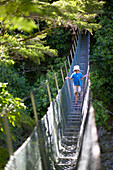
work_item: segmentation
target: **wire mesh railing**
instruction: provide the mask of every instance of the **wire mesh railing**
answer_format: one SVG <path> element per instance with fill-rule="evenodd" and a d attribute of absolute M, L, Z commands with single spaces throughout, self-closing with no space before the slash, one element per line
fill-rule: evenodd
<path fill-rule="evenodd" d="M 68 82 L 64 81 L 65 76 L 72 73 L 74 64 L 77 59 L 77 52 L 75 56 L 74 50 L 78 51 L 77 50 L 77 44 L 78 36 L 79 32 L 77 30 L 77 35 L 76 37 L 69 56 L 68 56 L 66 61 L 61 65 L 59 70 L 55 71 L 55 69 L 53 70 L 52 75 L 51 77 L 50 77 L 37 88 L 33 90 L 31 90 L 29 95 L 23 98 L 22 102 L 23 100 L 30 108 L 32 113 L 34 111 L 34 115 L 37 126 L 35 128 L 32 134 L 27 140 L 21 148 L 19 148 L 13 155 L 13 150 L 11 153 L 11 146 L 8 146 L 9 151 L 10 155 L 12 155 L 5 169 L 9 168 L 16 167 L 16 169 L 25 168 L 25 167 L 32 168 L 32 166 L 40 167 L 39 169 L 43 168 L 48 169 L 45 167 L 52 167 L 54 163 L 55 157 L 57 157 L 59 153 L 58 152 L 60 146 L 60 142 L 62 137 L 66 122 L 66 116 L 69 110 L 73 94 L 72 82 Z M 40 150 L 35 153 L 36 159 L 37 161 L 36 160 L 35 164 L 30 162 L 32 161 L 28 158 L 34 157 L 33 153 L 33 150 L 30 154 L 29 146 L 32 142 L 32 147 L 35 147 L 33 143 L 34 138 L 36 139 L 37 147 Z M 39 107 L 40 104 L 40 107 L 44 105 L 44 108 L 46 108 L 47 114 L 39 121 L 41 117 Z M 8 130 L 7 141 L 11 141 L 10 133 Z M 17 162 L 17 157 L 23 158 L 22 163 L 18 160 Z M 38 159 L 39 161 L 39 159 L 43 161 L 38 165 L 37 164 Z M 7 119 L 7 114 L 6 110 L 4 110 L 4 114 Z M 4 127 L 8 127 L 8 123 L 7 121 L 5 125 L 4 123 Z M 41 99 L 40 101 L 40 96 L 44 96 L 42 101 Z M 50 103 L 50 106 L 47 111 L 47 108 Z M 25 159 L 27 159 L 27 163 L 26 164 Z M 21 156 L 20 152 L 23 152 Z M 61 86 L 63 85 L 62 89 L 61 90 Z M 48 160 L 46 159 L 52 159 L 50 160 L 46 161 Z M 36 156 L 37 155 L 39 155 L 39 157 Z M 25 157 L 23 157 L 24 154 Z M 31 99 L 31 104 L 30 102 Z M 48 166 L 47 164 L 48 161 Z"/>

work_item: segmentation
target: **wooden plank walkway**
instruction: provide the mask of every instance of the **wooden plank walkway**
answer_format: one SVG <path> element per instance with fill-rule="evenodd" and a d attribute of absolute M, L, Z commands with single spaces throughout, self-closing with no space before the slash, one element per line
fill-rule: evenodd
<path fill-rule="evenodd" d="M 65 130 L 64 135 L 62 139 L 61 144 L 62 147 L 60 151 L 60 155 L 56 163 L 56 170 L 71 170 L 75 168 L 76 164 L 76 150 L 79 134 L 81 122 L 82 114 L 82 104 L 83 92 L 83 88 L 82 86 L 81 99 L 82 100 L 78 100 L 78 101 L 76 104 L 74 99 L 73 99 L 68 117 L 67 125 Z M 85 73 L 86 66 L 85 66 L 87 55 L 88 55 L 86 49 L 87 51 L 87 47 L 85 42 L 87 42 L 86 40 L 87 36 L 83 35 L 82 38 L 81 50 L 80 61 L 79 66 L 80 64 L 81 71 L 83 75 L 87 73 Z"/>
<path fill-rule="evenodd" d="M 81 112 L 82 102 L 80 101 L 79 100 L 77 104 L 76 104 L 74 100 L 73 99 L 69 115 L 68 116 L 67 126 L 65 130 L 64 135 L 61 142 L 62 144 L 62 149 L 60 150 L 60 154 L 56 167 L 57 170 L 65 170 L 63 169 L 68 170 L 68 169 L 70 170 L 74 168 L 76 159 L 75 159 L 74 155 L 76 154 L 76 149 L 78 138 L 81 122 L 81 115 L 82 117 Z"/>

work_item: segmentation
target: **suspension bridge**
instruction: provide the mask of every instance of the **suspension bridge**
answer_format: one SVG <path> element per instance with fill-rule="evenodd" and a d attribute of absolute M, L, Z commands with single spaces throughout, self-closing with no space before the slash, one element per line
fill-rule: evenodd
<path fill-rule="evenodd" d="M 66 73 L 68 77 L 72 74 L 74 65 L 79 64 L 80 68 L 83 75 L 88 74 L 88 75 L 82 82 L 82 87 L 81 98 L 76 104 L 75 102 L 73 88 L 73 82 L 69 80 L 65 81 L 62 69 L 61 68 L 61 72 L 63 83 L 63 87 L 59 90 L 56 75 L 55 78 L 56 85 L 58 92 L 56 98 L 52 101 L 51 94 L 48 80 L 46 81 L 48 93 L 49 95 L 50 105 L 47 112 L 43 118 L 39 121 L 37 117 L 37 112 L 34 99 L 33 92 L 30 93 L 32 103 L 36 121 L 36 126 L 32 133 L 19 149 L 13 153 L 10 143 L 9 146 L 10 158 L 4 169 L 7 170 L 54 170 L 100 170 L 100 151 L 98 143 L 97 133 L 95 121 L 94 112 L 91 101 L 90 83 L 89 74 L 89 55 L 90 35 L 89 33 L 85 34 L 82 34 L 77 31 L 72 49 L 70 52 L 70 56 L 66 57 L 70 68 L 68 73 L 67 70 L 66 64 L 65 62 Z"/>

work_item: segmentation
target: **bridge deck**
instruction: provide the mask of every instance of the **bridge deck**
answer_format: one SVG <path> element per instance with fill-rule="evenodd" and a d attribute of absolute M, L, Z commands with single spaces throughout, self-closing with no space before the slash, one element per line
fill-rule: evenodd
<path fill-rule="evenodd" d="M 65 129 L 64 135 L 61 142 L 62 147 L 60 151 L 60 155 L 57 161 L 56 165 L 56 169 L 59 170 L 69 170 L 73 169 L 76 165 L 76 148 L 78 140 L 79 132 L 81 123 L 82 113 L 82 109 L 83 91 L 83 87 L 82 85 L 81 100 L 78 100 L 78 101 L 76 104 L 74 98 L 73 100 L 70 109 L 70 114 L 69 112 L 68 118 L 67 125 Z M 88 42 L 86 40 L 87 36 L 86 35 L 82 35 L 82 39 L 80 60 L 80 64 L 81 71 L 84 76 L 85 72 L 85 68 L 86 68 L 85 64 L 87 57 L 87 44 L 84 42 Z"/>

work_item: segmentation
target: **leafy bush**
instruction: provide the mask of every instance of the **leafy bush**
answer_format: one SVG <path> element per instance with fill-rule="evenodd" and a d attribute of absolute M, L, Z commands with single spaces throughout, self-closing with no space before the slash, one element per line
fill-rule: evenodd
<path fill-rule="evenodd" d="M 3 117 L 3 115 L 2 111 L 5 110 L 7 115 L 7 119 L 8 118 L 10 123 L 14 126 L 15 126 L 15 122 L 18 117 L 19 117 L 22 110 L 25 109 L 25 105 L 22 103 L 20 98 L 14 98 L 13 95 L 12 95 L 7 91 L 5 90 L 6 84 L 4 83 L 0 83 L 1 92 L 0 93 L 0 109 L 1 117 Z M 0 130 L 4 131 L 3 130 L 3 128 L 2 126 Z"/>
<path fill-rule="evenodd" d="M 17 97 L 17 96 L 22 98 L 26 96 L 29 92 L 30 88 L 29 84 L 23 75 L 22 74 L 21 78 L 17 72 L 18 71 L 20 71 L 15 69 L 14 68 L 14 62 L 11 60 L 4 60 L 6 59 L 0 61 L 0 63 L 1 74 L 0 75 L 0 81 L 4 83 L 8 83 L 7 85 L 7 89 L 13 96 Z"/>
<path fill-rule="evenodd" d="M 112 10 L 113 6 L 111 2 L 112 1 L 106 1 L 106 3 L 104 7 L 104 11 L 103 15 L 99 16 L 98 19 L 100 26 L 101 24 L 101 29 L 95 32 L 94 38 L 95 42 L 91 49 L 90 62 L 90 73 L 91 85 L 91 89 L 93 93 L 93 98 L 103 105 L 103 106 L 107 108 L 113 112 L 113 106 L 112 108 L 113 98 L 112 88 L 113 86 L 113 42 L 113 25 L 112 18 L 113 20 L 112 14 Z M 96 119 L 99 124 L 104 123 L 105 125 L 109 117 L 108 113 L 104 110 L 95 104 L 94 105 L 96 112 Z"/>

